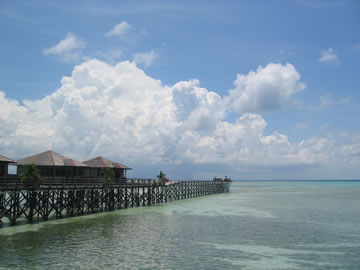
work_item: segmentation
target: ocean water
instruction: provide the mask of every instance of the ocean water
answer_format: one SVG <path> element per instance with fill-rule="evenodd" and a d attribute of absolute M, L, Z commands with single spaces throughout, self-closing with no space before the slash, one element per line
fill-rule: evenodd
<path fill-rule="evenodd" d="M 128 209 L 92 215 L 12 227 L 0 227 L 0 269 L 360 269 L 360 181 L 245 181 L 233 183 L 230 193 L 213 195 L 154 206 Z"/>

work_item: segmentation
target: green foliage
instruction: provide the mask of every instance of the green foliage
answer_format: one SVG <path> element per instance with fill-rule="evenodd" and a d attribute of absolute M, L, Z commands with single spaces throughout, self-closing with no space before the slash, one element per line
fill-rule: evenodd
<path fill-rule="evenodd" d="M 115 177 L 115 173 L 113 169 L 111 168 L 102 168 L 100 174 L 101 175 L 104 182 L 105 183 L 111 183 Z"/>
<path fill-rule="evenodd" d="M 165 182 L 165 178 L 166 180 L 165 176 L 165 172 L 164 174 L 161 170 L 160 173 L 157 177 L 159 181 L 160 184 L 164 184 Z"/>
<path fill-rule="evenodd" d="M 40 170 L 33 162 L 32 164 L 28 164 L 23 166 L 21 176 L 21 180 L 24 184 L 35 187 L 36 185 L 37 187 L 40 183 Z"/>

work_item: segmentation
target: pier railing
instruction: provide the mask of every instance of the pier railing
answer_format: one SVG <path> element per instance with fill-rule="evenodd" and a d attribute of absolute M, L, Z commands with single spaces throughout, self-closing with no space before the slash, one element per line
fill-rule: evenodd
<path fill-rule="evenodd" d="M 29 222 L 47 220 L 52 217 L 56 218 L 69 217 L 133 207 L 148 206 L 155 204 L 191 198 L 219 193 L 229 192 L 231 182 L 201 181 L 175 181 L 162 183 L 149 179 L 129 179 L 115 183 L 93 182 L 89 183 L 85 181 L 66 182 L 66 178 L 63 182 L 43 182 L 37 187 L 29 187 L 20 182 L 0 186 L 0 220 L 7 221 L 11 224 L 15 224 L 20 220 Z"/>
<path fill-rule="evenodd" d="M 147 185 L 158 184 L 158 181 L 153 179 L 135 178 L 130 178 L 114 179 L 110 181 L 105 181 L 101 178 L 89 178 L 83 177 L 79 178 L 69 177 L 41 177 L 39 185 L 40 188 L 72 187 L 98 187 L 107 186 L 130 185 Z M 7 176 L 5 177 L 0 177 L 0 190 L 19 189 L 27 189 L 30 187 L 21 181 L 20 177 L 16 176 Z"/>

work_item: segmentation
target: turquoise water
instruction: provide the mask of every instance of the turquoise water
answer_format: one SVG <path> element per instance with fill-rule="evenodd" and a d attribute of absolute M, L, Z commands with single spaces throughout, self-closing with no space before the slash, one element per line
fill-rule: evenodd
<path fill-rule="evenodd" d="M 173 202 L 157 206 L 129 209 L 37 224 L 0 228 L 0 269 L 360 269 L 360 182 L 323 181 L 305 182 L 276 181 L 252 182 L 233 182 L 231 193 L 215 195 Z"/>

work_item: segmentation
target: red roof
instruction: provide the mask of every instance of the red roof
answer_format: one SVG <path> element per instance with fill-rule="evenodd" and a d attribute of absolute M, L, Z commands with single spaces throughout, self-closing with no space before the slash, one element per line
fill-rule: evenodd
<path fill-rule="evenodd" d="M 91 167 L 96 168 L 118 168 L 126 170 L 131 170 L 131 168 L 124 165 L 120 163 L 112 161 L 101 156 L 82 162 L 85 164 Z"/>
<path fill-rule="evenodd" d="M 4 156 L 0 155 L 0 162 L 9 163 L 15 163 L 15 161 Z"/>
<path fill-rule="evenodd" d="M 80 167 L 89 167 L 85 164 L 80 162 L 59 154 L 50 150 L 45 152 L 44 152 L 31 156 L 25 158 L 17 161 L 16 163 L 19 165 L 31 164 L 34 163 L 35 165 L 42 166 L 59 166 Z"/>

